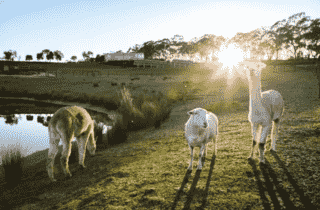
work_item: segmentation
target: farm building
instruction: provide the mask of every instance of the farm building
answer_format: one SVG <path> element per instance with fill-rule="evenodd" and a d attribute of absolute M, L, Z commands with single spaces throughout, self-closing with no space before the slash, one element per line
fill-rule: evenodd
<path fill-rule="evenodd" d="M 143 60 L 144 58 L 144 53 L 106 53 L 108 54 L 104 54 L 105 58 L 106 61 L 111 60 Z"/>

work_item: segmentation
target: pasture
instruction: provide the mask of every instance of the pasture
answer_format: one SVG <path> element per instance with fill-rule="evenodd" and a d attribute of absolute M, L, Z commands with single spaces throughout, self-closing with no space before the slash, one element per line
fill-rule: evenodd
<path fill-rule="evenodd" d="M 169 119 L 157 131 L 152 128 L 131 133 L 127 142 L 96 152 L 96 156 L 86 158 L 87 170 L 83 172 L 77 171 L 77 160 L 69 165 L 73 176 L 70 180 L 50 184 L 45 167 L 45 160 L 25 169 L 21 184 L 15 188 L 4 192 L 1 199 L 18 209 L 180 209 L 184 208 L 199 209 L 310 209 L 319 209 L 320 188 L 318 184 L 320 177 L 319 163 L 320 105 L 318 97 L 318 83 L 315 72 L 307 69 L 281 68 L 268 67 L 262 74 L 262 90 L 275 89 L 281 93 L 285 102 L 285 111 L 280 127 L 277 153 L 265 152 L 266 166 L 259 166 L 256 152 L 254 161 L 247 163 L 252 143 L 251 127 L 248 121 L 248 95 L 246 83 L 241 80 L 235 80 L 232 88 L 240 88 L 236 95 L 241 96 L 225 102 L 221 99 L 227 94 L 225 81 L 219 80 L 205 83 L 190 81 L 188 91 L 193 92 L 194 98 L 175 104 Z M 217 156 L 212 158 L 212 144 L 208 144 L 208 152 L 202 172 L 196 172 L 198 157 L 198 147 L 194 153 L 194 161 L 193 172 L 189 178 L 186 173 L 190 158 L 190 151 L 184 136 L 184 125 L 188 118 L 187 111 L 197 107 L 202 107 L 218 115 L 220 136 L 217 142 Z M 182 74 L 169 83 L 144 82 L 140 81 L 135 85 L 166 90 L 174 89 L 171 84 L 179 84 L 182 88 L 187 86 L 180 78 L 187 78 L 188 74 Z M 69 85 L 57 84 L 53 82 L 48 84 L 60 90 L 86 91 L 92 83 L 77 84 L 69 81 Z M 23 79 L 21 88 L 29 88 L 38 91 L 40 86 L 45 84 L 44 79 L 37 81 L 33 87 L 26 85 L 33 80 Z M 108 91 L 92 87 L 88 93 L 95 94 L 102 93 L 111 95 L 112 86 L 107 82 Z M 57 157 L 55 166 L 57 180 L 62 173 Z M 270 149 L 270 136 L 265 147 Z M 211 91 L 204 91 L 205 87 Z M 206 76 L 199 74 L 201 78 Z"/>

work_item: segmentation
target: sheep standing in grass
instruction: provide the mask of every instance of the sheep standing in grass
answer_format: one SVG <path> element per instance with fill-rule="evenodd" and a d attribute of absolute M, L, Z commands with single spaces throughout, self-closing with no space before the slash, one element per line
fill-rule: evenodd
<path fill-rule="evenodd" d="M 261 93 L 261 78 L 260 76 L 262 68 L 266 66 L 266 65 L 260 62 L 249 62 L 244 65 L 249 66 L 248 70 L 248 74 L 250 94 L 249 110 L 248 119 L 251 123 L 253 139 L 252 148 L 251 154 L 248 159 L 252 160 L 254 148 L 257 143 L 260 133 L 259 152 L 260 156 L 259 159 L 260 163 L 264 163 L 264 150 L 266 139 L 272 127 L 271 136 L 272 141 L 270 150 L 276 151 L 276 141 L 278 137 L 278 132 L 279 124 L 284 108 L 284 102 L 282 97 L 280 93 L 274 90 L 265 91 Z"/>
<path fill-rule="evenodd" d="M 192 172 L 193 152 L 194 147 L 200 147 L 199 160 L 199 164 L 196 170 L 201 170 L 204 163 L 204 151 L 207 156 L 206 144 L 213 140 L 214 146 L 214 153 L 216 156 L 216 149 L 217 151 L 216 143 L 218 135 L 218 120 L 217 116 L 210 112 L 204 109 L 200 108 L 195 108 L 187 113 L 191 116 L 185 125 L 185 137 L 187 141 L 191 151 L 191 159 L 190 164 L 188 168 L 188 171 Z"/>

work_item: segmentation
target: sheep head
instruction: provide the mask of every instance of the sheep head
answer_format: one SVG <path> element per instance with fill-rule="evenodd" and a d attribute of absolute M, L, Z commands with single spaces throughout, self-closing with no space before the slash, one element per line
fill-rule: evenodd
<path fill-rule="evenodd" d="M 208 124 L 207 123 L 207 117 L 206 119 L 207 111 L 205 109 L 199 108 L 195 108 L 197 109 L 194 109 L 188 112 L 188 113 L 190 116 L 190 118 L 194 125 L 195 125 L 202 128 L 207 128 Z"/>

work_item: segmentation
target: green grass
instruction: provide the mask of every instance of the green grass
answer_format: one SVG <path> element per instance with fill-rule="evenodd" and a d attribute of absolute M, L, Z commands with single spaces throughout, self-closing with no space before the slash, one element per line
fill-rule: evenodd
<path fill-rule="evenodd" d="M 199 148 L 194 153 L 194 166 L 193 171 L 186 184 L 184 180 L 190 158 L 190 152 L 182 128 L 171 132 L 159 132 L 155 135 L 146 138 L 142 132 L 135 132 L 130 141 L 99 151 L 94 157 L 86 156 L 87 171 L 79 172 L 77 163 L 70 164 L 70 170 L 74 177 L 64 182 L 61 167 L 56 159 L 55 170 L 55 176 L 59 181 L 53 184 L 49 182 L 44 160 L 29 168 L 24 169 L 23 183 L 14 189 L 3 191 L 2 198 L 6 198 L 8 203 L 22 209 L 170 209 L 175 202 L 177 210 L 189 204 L 187 199 L 191 198 L 190 209 L 268 209 L 292 209 L 296 208 L 301 209 L 312 200 L 315 209 L 319 209 L 320 188 L 318 184 L 320 175 L 319 164 L 319 157 L 320 103 L 314 87 L 317 82 L 312 72 L 299 72 L 289 71 L 285 73 L 272 69 L 266 69 L 271 74 L 263 74 L 262 90 L 275 89 L 282 93 L 285 100 L 285 111 L 281 122 L 280 135 L 276 154 L 266 151 L 265 156 L 267 162 L 266 166 L 259 166 L 257 158 L 257 147 L 254 161 L 249 163 L 247 159 L 251 149 L 252 137 L 250 124 L 247 119 L 248 111 L 248 100 L 236 100 L 216 103 L 205 108 L 216 113 L 219 119 L 219 129 L 218 150 L 216 159 L 212 160 L 212 142 L 208 146 L 208 152 L 202 172 L 196 172 Z M 265 147 L 270 148 L 270 136 Z M 194 191 L 190 192 L 191 187 Z"/>

